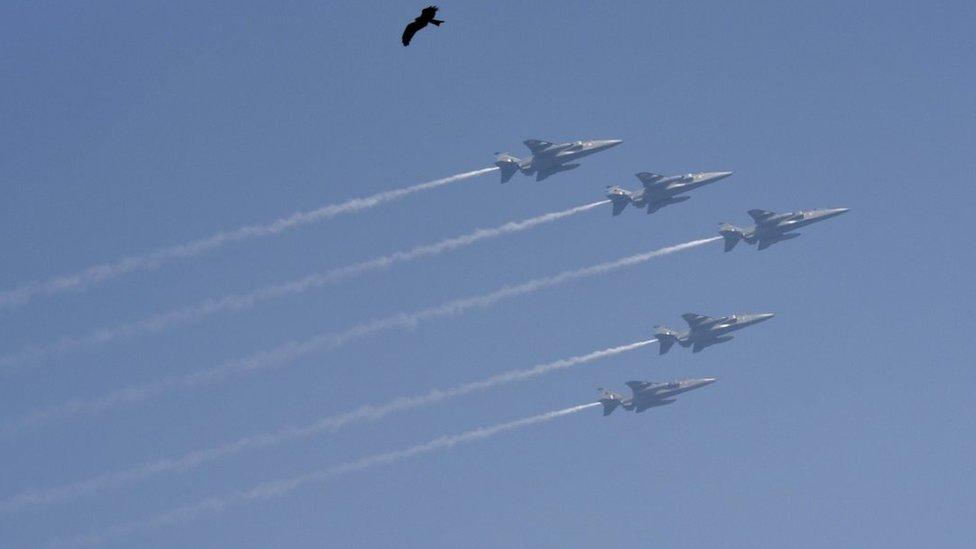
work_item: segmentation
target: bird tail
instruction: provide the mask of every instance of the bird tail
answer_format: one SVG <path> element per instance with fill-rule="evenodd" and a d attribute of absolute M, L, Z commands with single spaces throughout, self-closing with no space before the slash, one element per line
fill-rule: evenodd
<path fill-rule="evenodd" d="M 445 21 L 441 20 L 433 19 L 432 18 L 431 23 L 436 26 L 439 26 Z"/>

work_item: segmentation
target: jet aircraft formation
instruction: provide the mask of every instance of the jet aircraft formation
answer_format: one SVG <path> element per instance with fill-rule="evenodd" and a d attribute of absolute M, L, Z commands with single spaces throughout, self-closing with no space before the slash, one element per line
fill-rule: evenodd
<path fill-rule="evenodd" d="M 799 236 L 796 230 L 847 212 L 844 208 L 777 213 L 756 209 L 747 212 L 756 222 L 752 228 L 740 228 L 726 223 L 720 224 L 720 235 L 547 277 L 485 295 L 457 300 L 409 314 L 405 313 L 359 325 L 337 335 L 318 336 L 301 343 L 293 342 L 257 355 L 265 366 L 279 364 L 302 353 L 294 349 L 319 349 L 325 341 L 348 339 L 348 334 L 367 334 L 389 326 L 410 326 L 420 318 L 445 316 L 476 303 L 490 303 L 497 295 L 518 296 L 533 288 L 550 286 L 570 275 L 577 277 L 586 272 L 602 272 L 637 257 L 649 257 L 663 251 L 724 240 L 726 253 L 742 240 L 763 250 L 773 244 Z M 338 425 L 355 420 L 375 418 L 404 409 L 582 363 L 657 342 L 660 356 L 669 352 L 676 344 L 696 354 L 711 346 L 732 341 L 734 333 L 773 318 L 773 313 L 737 314 L 715 317 L 687 312 L 682 317 L 689 327 L 683 332 L 659 325 L 650 339 L 536 366 L 527 370 L 505 372 L 486 379 L 412 397 L 400 397 L 388 406 L 367 405 L 337 416 L 331 416 L 297 428 L 293 426 L 240 440 L 281 440 L 293 438 L 279 433 L 320 432 L 323 425 Z M 659 382 L 634 380 L 626 382 L 632 394 L 628 397 L 603 388 L 597 401 L 439 439 L 397 451 L 372 455 L 340 466 L 275 482 L 291 488 L 324 478 L 322 471 L 356 470 L 472 440 L 602 405 L 604 417 L 620 408 L 637 414 L 676 402 L 680 395 L 715 383 L 715 376 Z M 732 176 L 731 171 L 713 171 L 671 176 L 642 172 L 636 174 L 644 189 L 633 192 L 617 186 L 609 187 L 605 200 L 471 234 L 500 234 L 505 227 L 526 227 L 576 211 L 612 204 L 612 216 L 619 216 L 629 204 L 648 213 L 689 200 L 687 194 Z M 621 144 L 619 139 L 587 140 L 559 143 L 531 139 L 524 142 L 532 154 L 523 160 L 506 153 L 498 154 L 496 165 L 503 184 L 520 172 L 541 181 L 557 173 L 578 168 L 581 159 Z M 161 472 L 186 469 L 181 466 L 147 467 L 141 466 L 41 492 L 35 490 L 0 502 L 0 510 L 65 499 L 112 484 L 140 479 Z M 314 212 L 353 210 L 346 204 L 377 203 L 448 182 L 496 171 L 492 168 L 485 168 L 328 207 L 286 218 L 315 218 Z M 6 424 L 7 434 L 46 417 L 68 416 L 78 410 L 106 408 L 118 400 L 115 393 L 92 400 L 70 402 L 27 417 L 24 422 Z M 388 264 L 387 257 L 409 257 L 429 253 L 413 251 L 445 249 L 457 242 L 473 241 L 476 237 L 467 235 L 331 271 L 359 272 L 359 265 Z M 196 380 L 216 378 L 254 362 L 249 359 L 172 379 L 162 386 L 195 386 Z M 237 442 L 187 454 L 192 457 L 169 459 L 166 463 L 202 463 L 216 458 L 196 459 L 200 456 L 226 455 L 222 448 L 243 448 L 249 445 Z M 427 23 L 441 23 L 433 18 L 437 8 L 429 7 L 416 22 L 417 27 L 404 34 L 404 43 Z M 110 537 L 157 523 L 158 517 L 113 528 Z M 262 494 L 264 483 L 254 490 L 240 491 L 224 499 L 218 497 L 203 500 L 209 509 L 213 502 L 239 501 L 239 494 Z M 282 223 L 252 226 L 228 234 L 261 234 Z M 164 250 L 164 254 L 137 256 L 118 265 L 149 264 L 149 258 L 178 254 Z M 96 332 L 101 340 L 111 333 L 127 333 L 142 323 Z M 155 384 L 126 388 L 126 394 L 144 394 L 156 392 L 145 388 L 159 387 Z M 109 264 L 93 271 L 104 273 L 122 269 Z M 322 274 L 302 280 L 327 280 L 331 275 Z M 224 236 L 193 241 L 205 243 L 218 242 Z M 237 303 L 245 296 L 260 296 L 262 292 L 235 296 Z M 200 504 L 182 507 L 176 511 L 198 508 Z M 76 539 L 101 539 L 98 535 Z M 157 517 L 174 516 L 172 511 Z M 171 249 L 184 250 L 186 245 Z"/>
<path fill-rule="evenodd" d="M 621 144 L 623 140 L 582 140 L 560 143 L 529 138 L 523 142 L 530 152 L 530 156 L 523 159 L 508 153 L 496 153 L 496 163 L 503 184 L 509 181 L 519 172 L 540 182 L 557 173 L 578 168 L 580 159 Z M 687 193 L 731 176 L 733 172 L 721 171 L 668 176 L 647 172 L 636 173 L 643 189 L 632 191 L 616 185 L 607 186 L 606 197 L 612 203 L 612 216 L 619 216 L 629 204 L 652 215 L 664 207 L 689 200 Z M 756 224 L 746 229 L 727 223 L 719 223 L 725 252 L 731 251 L 741 240 L 762 250 L 774 244 L 801 236 L 794 230 L 846 213 L 847 208 L 832 208 L 779 213 L 758 209 L 747 211 Z M 693 313 L 682 314 L 689 327 L 684 333 L 662 326 L 656 326 L 655 337 L 659 345 L 659 354 L 664 355 L 676 343 L 697 353 L 712 345 L 729 341 L 733 338 L 729 333 L 774 317 L 772 313 L 733 315 L 715 318 Z M 634 394 L 628 400 L 603 388 L 600 400 L 604 408 L 604 415 L 610 415 L 618 406 L 640 413 L 649 408 L 672 403 L 678 394 L 711 384 L 716 378 L 678 380 L 662 383 L 643 381 L 626 382 Z M 402 44 L 407 47 L 415 33 L 430 24 L 437 26 L 444 22 L 436 19 L 437 6 L 429 6 L 404 29 Z"/>
<path fill-rule="evenodd" d="M 643 188 L 634 192 L 617 185 L 607 186 L 606 198 L 612 203 L 612 216 L 619 216 L 629 204 L 651 215 L 664 207 L 690 200 L 688 193 L 731 176 L 730 170 L 669 175 L 644 172 L 635 174 Z M 554 174 L 580 167 L 578 160 L 622 143 L 620 139 L 586 140 L 558 143 L 535 139 L 523 141 L 532 155 L 522 160 L 508 153 L 496 153 L 495 165 L 499 168 L 502 184 L 510 181 L 515 174 L 535 175 L 536 181 L 542 181 Z M 780 213 L 758 209 L 748 210 L 755 223 L 753 227 L 743 228 L 721 222 L 719 233 L 723 238 L 725 252 L 731 251 L 741 240 L 762 250 L 774 244 L 800 236 L 795 230 L 846 213 L 848 208 L 829 208 Z M 688 325 L 688 330 L 680 332 L 659 324 L 654 334 L 661 355 L 666 354 L 676 343 L 697 353 L 708 347 L 733 340 L 731 333 L 773 318 L 774 313 L 736 314 L 719 317 L 712 317 L 695 313 L 685 313 L 682 317 Z M 717 378 L 675 380 L 666 382 L 627 381 L 633 395 L 627 398 L 606 389 L 599 389 L 604 416 L 619 408 L 640 413 L 650 408 L 674 403 L 677 395 L 712 384 Z"/>

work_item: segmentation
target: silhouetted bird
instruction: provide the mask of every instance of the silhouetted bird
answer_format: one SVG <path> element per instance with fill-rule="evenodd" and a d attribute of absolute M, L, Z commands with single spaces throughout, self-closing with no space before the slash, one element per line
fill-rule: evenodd
<path fill-rule="evenodd" d="M 429 22 L 439 27 L 444 21 L 440 20 L 434 18 L 438 10 L 437 6 L 428 6 L 422 10 L 421 15 L 412 22 L 406 26 L 402 36 L 402 42 L 404 46 L 408 46 L 415 33 L 427 26 Z"/>

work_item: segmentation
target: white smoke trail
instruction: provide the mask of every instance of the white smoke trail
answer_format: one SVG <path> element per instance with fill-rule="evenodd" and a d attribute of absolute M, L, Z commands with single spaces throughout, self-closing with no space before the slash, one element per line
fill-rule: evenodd
<path fill-rule="evenodd" d="M 92 285 L 136 271 L 153 269 L 167 261 L 199 255 L 230 243 L 278 234 L 294 228 L 320 222 L 342 214 L 360 211 L 416 193 L 496 171 L 498 167 L 489 167 L 407 187 L 378 193 L 367 197 L 351 199 L 341 203 L 324 206 L 314 210 L 296 213 L 269 223 L 246 226 L 177 245 L 158 249 L 146 254 L 124 257 L 113 262 L 92 266 L 75 274 L 57 277 L 45 281 L 29 283 L 14 289 L 0 292 L 0 309 L 22 305 L 39 295 L 51 295 L 70 290 L 80 290 Z"/>
<path fill-rule="evenodd" d="M 643 263 L 653 259 L 722 240 L 719 236 L 689 242 L 626 257 L 616 260 L 533 280 L 477 296 L 453 300 L 437 306 L 409 313 L 400 313 L 359 324 L 343 332 L 322 334 L 303 341 L 292 341 L 269 351 L 265 351 L 212 368 L 178 377 L 165 378 L 143 385 L 132 386 L 92 399 L 75 399 L 37 411 L 16 420 L 5 422 L 0 429 L 0 435 L 10 436 L 25 429 L 58 419 L 63 419 L 80 415 L 94 415 L 123 404 L 138 402 L 170 390 L 191 388 L 220 380 L 232 374 L 276 367 L 313 352 L 335 348 L 357 339 L 385 330 L 397 328 L 413 328 L 422 321 L 458 315 L 473 309 L 487 308 L 500 301 L 532 293 L 578 279 L 596 276 Z"/>
<path fill-rule="evenodd" d="M 260 483 L 250 488 L 220 496 L 212 497 L 159 514 L 149 518 L 111 527 L 103 532 L 77 536 L 69 540 L 50 542 L 49 547 L 68 548 L 96 545 L 134 533 L 187 522 L 208 514 L 216 514 L 230 507 L 283 496 L 307 485 L 322 483 L 339 476 L 424 455 L 440 450 L 447 450 L 459 444 L 488 439 L 499 434 L 541 423 L 572 414 L 600 405 L 598 401 L 491 426 L 478 428 L 455 435 L 439 437 L 428 442 L 399 450 L 371 455 L 346 463 L 279 480 Z"/>
<path fill-rule="evenodd" d="M 652 339 L 596 351 L 539 365 L 526 369 L 509 371 L 477 381 L 462 384 L 446 389 L 433 389 L 425 394 L 396 398 L 382 405 L 369 404 L 345 413 L 324 417 L 306 424 L 286 426 L 270 432 L 256 434 L 214 447 L 191 452 L 179 457 L 158 460 L 117 472 L 100 475 L 78 482 L 50 489 L 28 491 L 0 502 L 0 512 L 9 512 L 32 506 L 39 506 L 67 500 L 111 487 L 148 478 L 159 474 L 184 471 L 249 450 L 273 446 L 323 433 L 335 432 L 351 423 L 359 421 L 376 421 L 390 414 L 455 398 L 504 384 L 520 381 L 638 349 L 657 341 Z"/>
<path fill-rule="evenodd" d="M 496 227 L 479 229 L 464 235 L 417 247 L 304 277 L 293 281 L 272 285 L 246 293 L 208 299 L 196 304 L 175 309 L 116 327 L 99 329 L 85 336 L 64 338 L 51 344 L 26 350 L 19 353 L 0 357 L 0 369 L 8 369 L 26 361 L 64 353 L 77 348 L 102 344 L 147 333 L 155 333 L 174 325 L 198 322 L 209 316 L 223 312 L 235 312 L 253 307 L 257 303 L 300 293 L 348 278 L 365 272 L 387 268 L 398 263 L 436 255 L 474 244 L 480 241 L 526 230 L 594 209 L 611 201 L 604 200 L 556 212 L 552 212 L 523 220 L 509 222 Z"/>

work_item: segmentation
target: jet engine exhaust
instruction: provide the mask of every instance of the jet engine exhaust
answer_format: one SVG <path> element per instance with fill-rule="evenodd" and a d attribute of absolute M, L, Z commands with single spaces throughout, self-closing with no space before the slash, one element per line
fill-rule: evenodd
<path fill-rule="evenodd" d="M 69 484 L 47 489 L 26 491 L 0 502 L 0 512 L 6 512 L 68 500 L 112 487 L 143 480 L 164 473 L 183 472 L 245 451 L 269 447 L 317 435 L 336 432 L 351 423 L 362 421 L 377 421 L 391 414 L 456 398 L 501 385 L 530 379 L 552 372 L 569 368 L 645 347 L 656 340 L 651 339 L 596 351 L 534 366 L 527 369 L 508 371 L 477 381 L 460 384 L 446 389 L 432 389 L 424 394 L 394 398 L 387 403 L 365 405 L 351 411 L 321 418 L 306 424 L 285 426 L 275 430 L 250 435 L 229 443 L 190 452 L 178 457 L 164 458 L 119 471 L 107 473 Z"/>
<path fill-rule="evenodd" d="M 135 321 L 113 327 L 101 328 L 82 336 L 69 336 L 45 345 L 27 349 L 15 354 L 0 356 L 0 370 L 9 369 L 19 364 L 65 353 L 74 349 L 108 343 L 144 334 L 160 332 L 172 326 L 196 323 L 212 315 L 228 312 L 237 312 L 249 309 L 259 303 L 301 293 L 343 280 L 362 273 L 384 269 L 399 263 L 437 255 L 475 244 L 480 241 L 523 231 L 575 215 L 608 204 L 609 200 L 600 201 L 505 224 L 493 228 L 477 229 L 467 234 L 360 262 L 257 289 L 250 292 L 206 299 L 198 303 L 173 309 Z"/>
<path fill-rule="evenodd" d="M 0 292 L 0 309 L 9 308 L 25 304 L 39 295 L 52 295 L 71 290 L 79 291 L 91 286 L 135 271 L 150 270 L 170 261 L 204 254 L 230 243 L 279 234 L 294 228 L 320 222 L 339 215 L 360 211 L 416 193 L 474 177 L 498 171 L 498 167 L 488 167 L 414 185 L 379 193 L 363 198 L 357 198 L 280 218 L 269 223 L 250 225 L 172 246 L 157 249 L 149 253 L 124 257 L 112 262 L 91 266 L 75 274 L 56 277 L 44 281 L 29 283 L 13 289 Z"/>
<path fill-rule="evenodd" d="M 439 437 L 424 443 L 399 450 L 369 455 L 353 461 L 273 481 L 264 482 L 227 494 L 208 498 L 161 513 L 148 518 L 114 526 L 101 532 L 82 535 L 66 540 L 59 540 L 48 543 L 49 547 L 73 548 L 96 545 L 134 533 L 187 522 L 202 516 L 215 514 L 229 507 L 247 503 L 281 497 L 307 485 L 323 483 L 340 476 L 452 448 L 460 444 L 489 439 L 499 434 L 543 423 L 602 405 L 598 402 L 592 402 L 504 423 L 476 428 L 459 434 Z"/>
<path fill-rule="evenodd" d="M 723 237 L 715 236 L 629 256 L 616 260 L 564 272 L 515 285 L 507 286 L 486 294 L 452 300 L 439 305 L 409 313 L 402 312 L 358 324 L 342 332 L 321 334 L 305 340 L 288 342 L 276 348 L 226 362 L 218 366 L 188 374 L 163 378 L 140 385 L 129 386 L 92 399 L 75 399 L 37 410 L 25 416 L 0 425 L 0 436 L 8 436 L 43 423 L 83 415 L 95 415 L 124 404 L 133 404 L 170 391 L 191 389 L 216 382 L 235 374 L 278 367 L 314 352 L 332 349 L 386 330 L 414 328 L 423 321 L 460 315 L 474 309 L 485 309 L 501 301 L 530 294 L 577 280 L 605 274 L 679 252 L 689 250 L 719 241 Z"/>

